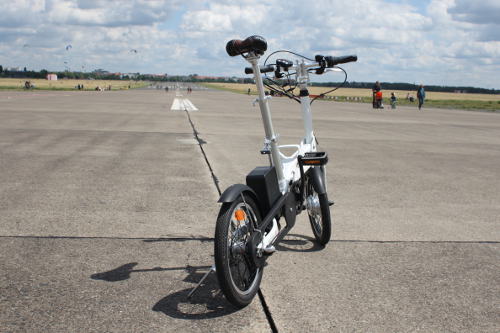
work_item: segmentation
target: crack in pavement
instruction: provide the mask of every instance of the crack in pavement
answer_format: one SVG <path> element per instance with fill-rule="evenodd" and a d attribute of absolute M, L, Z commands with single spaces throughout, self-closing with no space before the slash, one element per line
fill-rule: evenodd
<path fill-rule="evenodd" d="M 220 188 L 218 179 L 215 174 L 203 148 L 203 144 L 207 143 L 206 142 L 200 138 L 193 122 L 190 116 L 188 111 L 186 109 L 186 114 L 189 122 L 192 128 L 194 137 L 198 143 L 199 147 L 210 171 L 214 184 L 220 196 L 222 193 Z"/>
<path fill-rule="evenodd" d="M 101 240 L 99 239 L 108 240 L 143 240 L 146 242 L 153 242 L 170 241 L 175 242 L 190 241 L 211 242 L 215 239 L 213 237 L 195 236 L 176 236 L 168 237 L 170 236 L 158 237 L 131 237 L 109 236 L 72 236 L 50 235 L 43 236 L 37 235 L 0 235 L 0 238 L 37 239 L 92 239 Z"/>
<path fill-rule="evenodd" d="M 131 237 L 109 236 L 75 236 L 53 235 L 47 235 L 43 236 L 37 235 L 0 235 L 0 238 L 21 238 L 44 239 L 98 239 L 121 240 L 144 240 L 148 242 L 163 241 L 185 241 L 194 240 L 204 242 L 208 242 L 215 241 L 213 237 L 198 236 L 194 235 L 184 236 L 174 236 L 152 237 Z M 500 244 L 500 241 L 471 241 L 449 240 L 432 241 L 408 240 L 346 240 L 336 239 L 329 242 L 338 243 L 410 243 L 447 244 Z"/>
<path fill-rule="evenodd" d="M 203 156 L 205 160 L 210 172 L 215 186 L 218 192 L 219 196 L 222 194 L 219 184 L 219 180 L 215 174 L 206 154 L 205 149 L 204 151 L 203 146 L 206 142 L 199 137 L 199 133 L 196 128 L 190 116 L 188 111 L 186 110 L 186 114 L 189 122 L 192 128 L 194 137 L 197 141 Z M 261 289 L 258 289 L 258 297 L 265 315 L 267 319 L 272 332 L 274 333 L 278 333 L 276 325 Z"/>

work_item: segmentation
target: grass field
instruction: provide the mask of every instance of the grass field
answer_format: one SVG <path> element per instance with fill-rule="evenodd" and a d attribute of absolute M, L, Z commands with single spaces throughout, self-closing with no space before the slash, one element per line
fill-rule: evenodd
<path fill-rule="evenodd" d="M 24 89 L 25 82 L 29 81 L 35 86 L 34 90 L 75 90 L 77 85 L 79 84 L 84 86 L 84 90 L 95 90 L 96 86 L 107 89 L 110 85 L 112 90 L 119 90 L 147 86 L 148 82 L 138 81 L 105 80 L 87 80 L 63 79 L 55 81 L 51 81 L 43 79 L 26 79 L 4 78 L 0 78 L 0 89 L 17 89 L 21 90 Z"/>
<path fill-rule="evenodd" d="M 493 111 L 500 111 L 500 94 L 485 94 L 452 93 L 438 92 L 426 92 L 426 98 L 425 105 L 431 107 L 484 110 Z M 372 93 L 371 89 L 352 88 L 341 88 L 327 95 L 333 100 L 372 103 Z M 251 84 L 227 83 L 204 83 L 205 86 L 212 88 L 219 89 L 246 94 L 250 87 L 251 93 L 256 94 L 256 90 L 255 85 Z M 390 92 L 394 92 L 398 100 L 398 105 L 417 105 L 417 103 L 405 100 L 408 93 L 416 99 L 416 91 L 396 90 L 383 90 L 384 96 L 384 104 L 389 105 Z M 326 87 L 309 87 L 310 94 L 314 95 L 318 95 L 330 89 Z"/>

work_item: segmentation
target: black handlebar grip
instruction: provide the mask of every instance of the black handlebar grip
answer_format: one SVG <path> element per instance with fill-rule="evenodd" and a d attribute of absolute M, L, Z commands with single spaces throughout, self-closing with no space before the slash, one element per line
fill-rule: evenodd
<path fill-rule="evenodd" d="M 229 41 L 226 45 L 226 51 L 229 56 L 235 56 L 240 55 L 244 53 L 253 52 L 260 55 L 264 54 L 267 49 L 267 42 L 263 37 L 256 35 L 248 37 L 244 40 L 233 40 Z"/>
<path fill-rule="evenodd" d="M 274 66 L 270 65 L 268 65 L 264 67 L 260 67 L 260 72 L 263 73 L 273 72 L 275 70 Z M 245 70 L 245 74 L 253 74 L 253 68 L 249 67 L 246 67 Z"/>
<path fill-rule="evenodd" d="M 342 56 L 338 57 L 326 56 L 325 59 L 327 63 L 327 67 L 330 68 L 336 65 L 350 62 L 354 62 L 357 61 L 357 55 L 349 55 L 347 56 Z"/>

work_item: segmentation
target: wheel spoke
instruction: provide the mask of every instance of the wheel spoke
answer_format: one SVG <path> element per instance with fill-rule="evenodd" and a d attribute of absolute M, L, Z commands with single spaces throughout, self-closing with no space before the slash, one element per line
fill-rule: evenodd
<path fill-rule="evenodd" d="M 261 219 L 257 206 L 253 199 L 247 196 L 230 203 L 224 203 L 218 218 L 217 223 L 215 242 L 215 258 L 216 270 L 221 289 L 226 297 L 230 302 L 238 307 L 242 307 L 248 305 L 257 293 L 262 275 L 262 269 L 256 267 L 251 259 L 250 254 L 247 254 L 247 244 L 250 239 L 253 232 L 253 226 L 250 224 L 254 222 L 258 225 Z"/>
<path fill-rule="evenodd" d="M 228 240 L 228 257 L 231 275 L 235 286 L 242 291 L 248 290 L 252 285 L 254 278 L 256 277 L 257 269 L 253 267 L 246 254 L 241 252 L 236 248 L 243 246 L 248 242 L 250 231 L 241 232 L 241 228 L 251 223 L 251 220 L 255 219 L 252 209 L 244 204 L 240 204 L 234 208 L 231 217 L 232 217 L 229 225 Z M 242 226 L 242 221 L 234 221 L 234 212 L 239 209 L 243 209 L 246 215 L 246 218 Z"/>

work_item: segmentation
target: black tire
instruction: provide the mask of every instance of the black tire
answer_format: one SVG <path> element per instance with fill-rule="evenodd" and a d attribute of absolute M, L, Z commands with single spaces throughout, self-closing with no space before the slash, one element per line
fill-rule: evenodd
<path fill-rule="evenodd" d="M 306 190 L 307 209 L 313 233 L 318 243 L 322 246 L 326 245 L 330 241 L 331 235 L 331 218 L 327 193 L 321 194 L 317 193 L 310 179 L 309 179 Z"/>
<path fill-rule="evenodd" d="M 259 289 L 263 272 L 263 268 L 258 268 L 253 265 L 245 252 L 246 245 L 250 236 L 250 220 L 248 214 L 252 215 L 258 226 L 261 222 L 261 218 L 256 204 L 252 198 L 247 195 L 243 195 L 245 203 L 241 197 L 230 203 L 224 203 L 221 208 L 217 220 L 214 247 L 215 261 L 216 271 L 220 287 L 228 301 L 238 308 L 242 308 L 250 303 Z M 239 223 L 235 217 L 235 212 L 240 209 L 245 212 L 245 220 Z M 247 228 L 243 227 L 246 224 Z"/>

